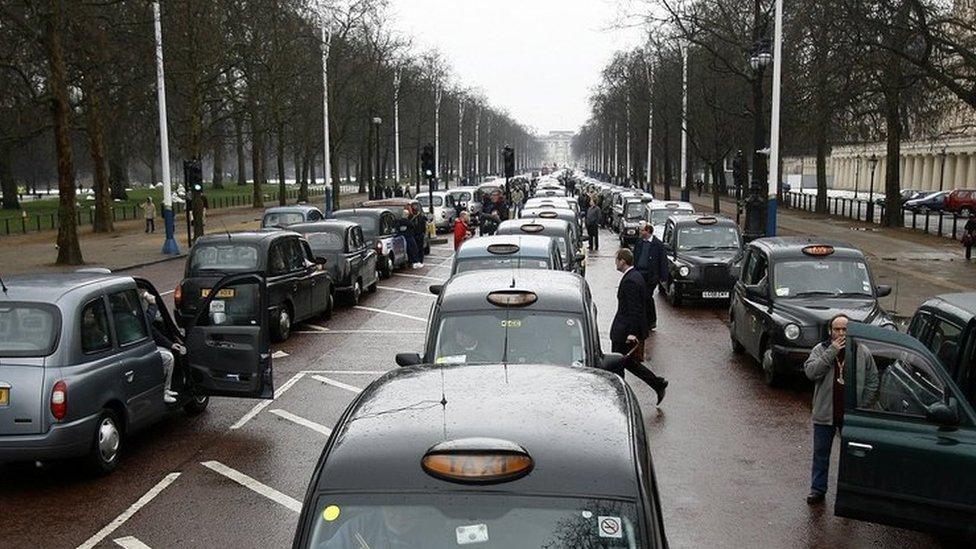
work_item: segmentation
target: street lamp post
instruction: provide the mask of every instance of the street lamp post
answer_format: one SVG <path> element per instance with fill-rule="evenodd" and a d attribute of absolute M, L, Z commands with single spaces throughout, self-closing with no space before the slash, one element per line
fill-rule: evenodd
<path fill-rule="evenodd" d="M 872 154 L 868 161 L 870 170 L 869 202 L 867 208 L 867 217 L 869 222 L 874 223 L 874 210 L 875 206 L 874 199 L 874 191 L 875 171 L 878 163 L 878 159 L 876 155 Z"/>
<path fill-rule="evenodd" d="M 328 61 L 331 35 L 327 31 L 324 17 L 321 23 L 322 57 L 323 99 L 323 148 L 324 160 L 323 164 L 326 204 L 326 216 L 331 217 L 332 206 L 338 206 L 338 197 L 341 184 L 337 181 L 331 181 L 331 163 L 328 97 Z M 312 161 L 314 165 L 314 154 Z"/>
<path fill-rule="evenodd" d="M 375 129 L 374 133 L 375 145 L 375 165 L 374 188 L 374 198 L 383 198 L 383 192 L 382 188 L 383 180 L 381 173 L 380 146 L 380 127 L 382 123 L 381 117 L 372 117 L 372 123 Z"/>
<path fill-rule="evenodd" d="M 394 81 L 394 148 L 395 168 L 394 185 L 399 189 L 400 171 L 400 141 L 399 118 L 399 101 L 401 72 L 399 67 L 395 70 Z"/>
<path fill-rule="evenodd" d="M 682 58 L 682 106 L 681 129 L 681 156 L 680 177 L 681 201 L 689 201 L 689 191 L 687 183 L 688 175 L 688 68 L 688 53 L 689 45 L 687 40 L 682 39 L 679 45 L 681 50 Z"/>
<path fill-rule="evenodd" d="M 859 154 L 855 160 L 855 171 L 854 194 L 854 199 L 857 200 L 859 193 L 859 184 L 860 172 L 861 158 Z"/>
<path fill-rule="evenodd" d="M 434 179 L 427 184 L 430 186 L 436 185 L 436 181 L 441 177 L 440 164 L 440 109 L 442 97 L 442 92 L 439 81 L 435 89 L 435 139 L 434 148 L 435 146 L 434 159 L 435 168 L 434 175 Z"/>
<path fill-rule="evenodd" d="M 940 175 L 939 190 L 941 192 L 943 191 L 944 183 L 945 167 L 946 157 L 947 156 L 945 147 L 943 147 L 940 153 L 941 161 Z M 943 221 L 944 217 L 943 212 L 939 211 L 939 230 L 938 234 L 943 234 L 942 230 L 943 228 Z"/>
<path fill-rule="evenodd" d="M 154 1 L 153 5 L 155 36 L 155 50 L 157 78 L 158 120 L 159 124 L 161 165 L 163 184 L 163 193 L 162 214 L 164 222 L 165 236 L 162 253 L 169 255 L 176 255 L 180 254 L 178 245 L 175 239 L 175 218 L 172 203 L 172 191 L 169 161 L 167 112 L 164 71 L 160 7 L 158 1 Z"/>

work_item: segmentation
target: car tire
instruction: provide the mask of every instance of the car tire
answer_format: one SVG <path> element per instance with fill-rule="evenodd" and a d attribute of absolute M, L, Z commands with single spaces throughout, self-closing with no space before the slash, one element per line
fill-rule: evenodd
<path fill-rule="evenodd" d="M 968 207 L 964 207 L 960 209 L 959 214 L 962 217 L 970 217 L 971 213 L 971 209 Z"/>
<path fill-rule="evenodd" d="M 354 283 L 353 288 L 348 294 L 348 301 L 350 306 L 355 306 L 359 304 L 362 294 L 363 290 L 362 286 L 361 281 L 357 280 Z"/>
<path fill-rule="evenodd" d="M 375 273 L 375 278 L 372 284 L 367 287 L 367 291 L 371 294 L 376 292 L 378 288 L 378 284 L 380 277 L 380 272 L 378 269 Z"/>
<path fill-rule="evenodd" d="M 380 272 L 383 279 L 389 279 L 393 274 L 394 266 L 395 264 L 394 259 L 394 255 L 391 253 L 388 258 Z"/>
<path fill-rule="evenodd" d="M 331 317 L 334 309 L 335 302 L 331 288 L 326 297 L 326 306 L 323 310 L 320 316 L 322 319 L 327 320 Z"/>
<path fill-rule="evenodd" d="M 92 446 L 86 458 L 88 469 L 94 474 L 100 476 L 109 474 L 117 468 L 119 459 L 121 453 L 123 436 L 120 418 L 116 412 L 110 409 L 104 409 L 98 418 L 92 441 Z"/>
<path fill-rule="evenodd" d="M 287 340 L 290 335 L 292 320 L 292 315 L 290 308 L 287 304 L 282 304 L 278 309 L 275 320 L 273 324 L 272 336 L 275 342 L 282 342 Z"/>
<path fill-rule="evenodd" d="M 182 407 L 185 413 L 190 416 L 195 416 L 203 413 L 207 408 L 209 404 L 209 395 L 191 395 L 190 400 Z"/>
<path fill-rule="evenodd" d="M 730 322 L 730 337 L 731 345 L 733 353 L 738 354 L 743 354 L 745 350 L 744 346 L 736 339 L 735 335 L 736 329 L 735 324 L 735 320 L 733 317 Z"/>
<path fill-rule="evenodd" d="M 764 342 L 762 349 L 760 364 L 762 371 L 764 380 L 767 386 L 772 387 L 777 387 L 782 385 L 783 378 L 783 374 L 779 373 L 775 367 L 776 361 L 776 356 L 768 342 Z"/>
<path fill-rule="evenodd" d="M 670 304 L 675 307 L 680 307 L 682 304 L 682 297 L 678 291 L 675 281 L 671 280 L 668 285 L 668 290 L 666 294 L 667 299 Z"/>
<path fill-rule="evenodd" d="M 430 250 L 431 250 L 429 242 L 427 242 L 426 244 L 425 242 L 424 253 L 426 254 L 430 254 Z"/>

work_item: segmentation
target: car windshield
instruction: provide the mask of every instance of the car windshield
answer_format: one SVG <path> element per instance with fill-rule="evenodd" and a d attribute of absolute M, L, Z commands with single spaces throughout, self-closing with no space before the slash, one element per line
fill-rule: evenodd
<path fill-rule="evenodd" d="M 513 269 L 517 268 L 526 269 L 547 269 L 551 268 L 549 262 L 546 258 L 513 256 L 492 256 L 488 257 L 482 257 L 459 259 L 455 262 L 455 274 L 465 272 L 481 270 L 504 269 Z"/>
<path fill-rule="evenodd" d="M 319 496 L 314 513 L 308 514 L 312 521 L 308 547 L 318 549 L 398 548 L 407 549 L 451 549 L 470 544 L 479 548 L 625 548 L 629 549 L 646 548 L 639 530 L 636 505 L 631 502 L 605 499 L 537 497 L 447 493 L 408 495 L 398 493 L 361 495 L 327 494 Z"/>
<path fill-rule="evenodd" d="M 671 215 L 693 213 L 691 209 L 667 208 L 663 209 L 655 209 L 651 211 L 651 223 L 654 225 L 663 225 Z"/>
<path fill-rule="evenodd" d="M 249 271 L 258 269 L 258 251 L 256 247 L 250 245 L 230 244 L 196 244 L 192 249 L 192 253 L 190 261 L 190 273 L 205 270 L 211 270 L 224 272 L 229 271 Z"/>
<path fill-rule="evenodd" d="M 462 202 L 468 202 L 472 200 L 472 194 L 469 192 L 459 192 L 453 194 L 455 200 Z"/>
<path fill-rule="evenodd" d="M 301 223 L 305 221 L 303 214 L 295 212 L 277 212 L 265 214 L 262 223 L 262 227 L 285 226 Z"/>
<path fill-rule="evenodd" d="M 873 297 L 873 289 L 865 263 L 860 261 L 837 259 L 810 259 L 776 263 L 774 270 L 774 294 L 778 297 L 834 296 L 839 297 Z"/>
<path fill-rule="evenodd" d="M 0 357 L 35 357 L 46 356 L 52 353 L 60 328 L 58 321 L 59 317 L 54 307 L 35 304 L 22 304 L 0 303 Z M 0 365 L 0 379 L 4 368 Z"/>
<path fill-rule="evenodd" d="M 345 215 L 341 216 L 336 216 L 337 218 L 359 224 L 364 234 L 376 234 L 377 230 L 377 218 L 369 216 L 360 216 Z"/>
<path fill-rule="evenodd" d="M 677 250 L 684 251 L 710 249 L 736 249 L 740 247 L 739 235 L 734 227 L 711 225 L 697 225 L 679 228 L 677 238 Z"/>
<path fill-rule="evenodd" d="M 585 352 L 582 321 L 578 315 L 551 312 L 501 309 L 497 311 L 448 315 L 443 318 L 438 328 L 434 353 L 434 363 L 510 363 L 574 365 L 584 365 Z"/>
<path fill-rule="evenodd" d="M 644 204 L 640 202 L 632 202 L 626 204 L 625 217 L 628 219 L 638 219 L 642 216 L 644 208 Z"/>
<path fill-rule="evenodd" d="M 344 245 L 343 238 L 337 234 L 329 232 L 317 232 L 304 234 L 312 250 L 316 252 L 320 251 L 331 252 L 339 252 L 344 251 Z"/>
<path fill-rule="evenodd" d="M 421 194 L 416 198 L 421 204 L 425 208 L 430 206 L 430 196 Z M 433 196 L 433 203 L 435 207 L 439 207 L 443 205 L 443 197 L 439 196 Z"/>

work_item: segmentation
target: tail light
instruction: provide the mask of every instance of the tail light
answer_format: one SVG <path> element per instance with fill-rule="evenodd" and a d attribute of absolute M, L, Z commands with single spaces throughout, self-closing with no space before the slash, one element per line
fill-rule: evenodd
<path fill-rule="evenodd" d="M 181 307 L 182 295 L 182 289 L 181 284 L 177 284 L 174 290 L 173 299 L 174 297 L 174 303 L 177 308 Z"/>
<path fill-rule="evenodd" d="M 376 252 L 379 254 L 383 253 L 383 242 L 378 240 L 375 245 Z"/>
<path fill-rule="evenodd" d="M 50 404 L 51 413 L 55 420 L 60 421 L 66 416 L 67 408 L 67 384 L 63 381 L 57 381 L 54 385 L 52 390 Z"/>

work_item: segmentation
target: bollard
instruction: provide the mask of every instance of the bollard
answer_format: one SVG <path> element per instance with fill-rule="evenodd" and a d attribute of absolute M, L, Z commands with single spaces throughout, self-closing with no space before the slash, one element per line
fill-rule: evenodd
<path fill-rule="evenodd" d="M 958 215 L 954 213 L 953 218 L 952 239 L 955 240 L 957 239 L 957 229 Z"/>
<path fill-rule="evenodd" d="M 925 216 L 925 220 L 924 231 L 927 235 L 929 233 L 929 229 L 930 211 L 926 209 Z"/>
<path fill-rule="evenodd" d="M 9 223 L 9 218 L 5 218 L 4 220 L 5 230 L 5 234 L 8 235 L 10 234 Z"/>
<path fill-rule="evenodd" d="M 917 210 L 912 210 L 912 229 L 917 229 Z"/>

